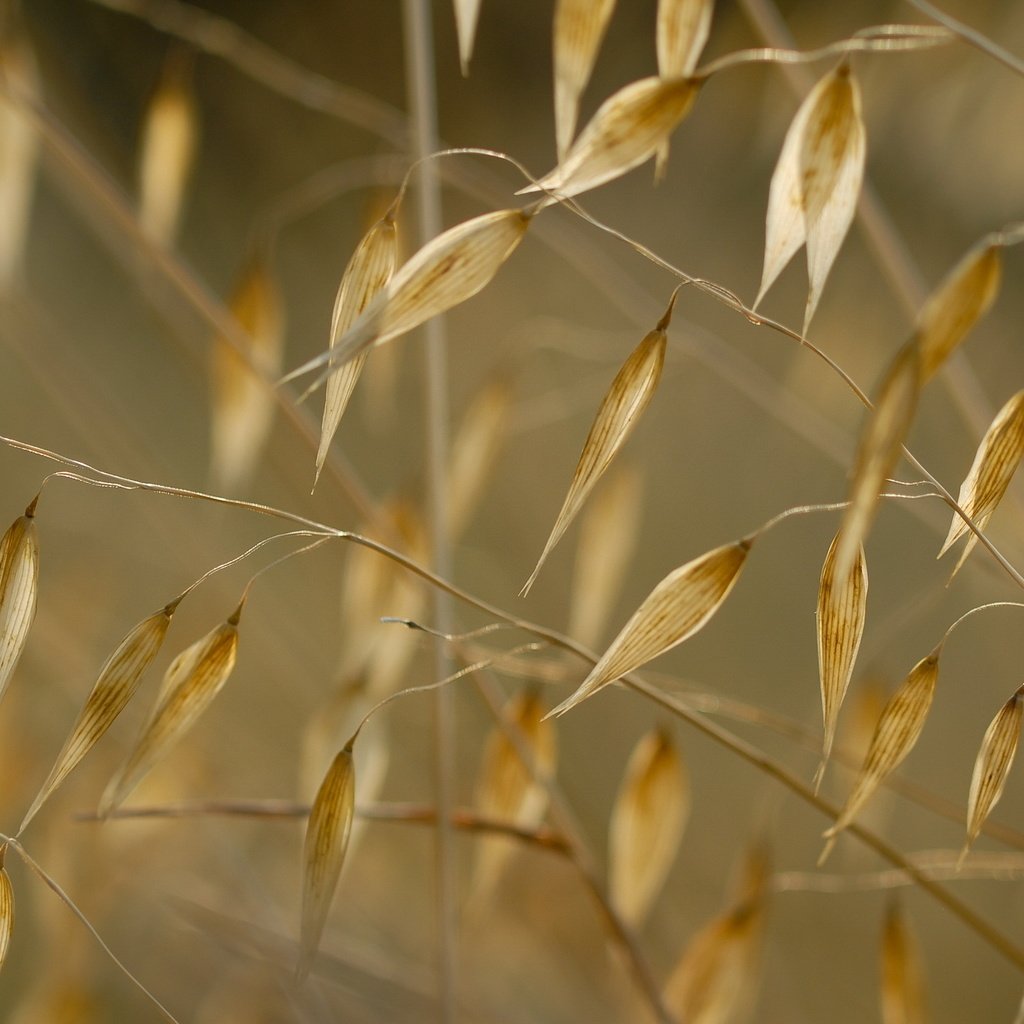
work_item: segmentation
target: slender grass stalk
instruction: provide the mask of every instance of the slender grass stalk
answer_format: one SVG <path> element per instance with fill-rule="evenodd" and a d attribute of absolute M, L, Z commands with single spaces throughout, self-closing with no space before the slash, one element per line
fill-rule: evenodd
<path fill-rule="evenodd" d="M 447 687 L 438 690 L 434 699 L 434 765 L 438 812 L 436 835 L 438 922 L 438 949 L 440 961 L 440 1019 L 446 1024 L 453 1024 L 456 1016 L 458 931 L 456 850 L 450 821 L 455 785 L 456 729 L 453 696 Z M 420 161 L 416 170 L 419 244 L 423 245 L 440 233 L 443 227 L 440 186 L 435 161 L 423 159 L 439 148 L 433 38 L 430 0 L 403 0 L 405 55 L 412 153 Z M 425 348 L 425 410 L 427 505 L 433 569 L 441 576 L 452 578 L 452 556 L 445 496 L 449 411 L 447 343 L 444 317 L 436 317 L 424 324 Z M 450 630 L 452 607 L 449 597 L 436 589 L 433 593 L 433 611 L 440 630 Z M 435 643 L 435 674 L 440 678 L 449 674 L 450 664 L 444 644 Z"/>

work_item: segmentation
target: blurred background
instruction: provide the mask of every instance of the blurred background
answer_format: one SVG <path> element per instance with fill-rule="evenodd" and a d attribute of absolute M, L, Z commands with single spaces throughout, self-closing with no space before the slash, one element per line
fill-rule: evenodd
<path fill-rule="evenodd" d="M 337 283 L 359 239 L 390 202 L 407 167 L 406 72 L 401 4 L 35 0 L 3 6 L 0 172 L 31 184 L 7 187 L 0 327 L 0 433 L 128 477 L 268 504 L 336 527 L 370 533 L 425 562 L 424 355 L 416 333 L 374 351 L 335 439 L 332 458 L 311 495 L 323 392 L 297 404 L 301 380 L 268 399 L 217 335 L 231 309 L 272 380 L 326 348 Z M 806 350 L 690 288 L 679 295 L 660 392 L 591 503 L 612 511 L 570 527 L 527 598 L 518 597 L 555 519 L 595 411 L 619 365 L 664 313 L 675 280 L 609 235 L 556 208 L 542 215 L 490 287 L 447 316 L 451 439 L 470 467 L 445 485 L 466 507 L 455 534 L 452 579 L 471 594 L 602 649 L 658 580 L 699 553 L 747 534 L 785 507 L 843 500 L 863 408 L 832 371 Z M 438 1012 L 433 830 L 415 822 L 368 820 L 358 828 L 311 981 L 292 987 L 301 879 L 302 822 L 210 814 L 170 820 L 81 821 L 133 744 L 170 658 L 229 616 L 253 572 L 304 542 L 282 539 L 205 582 L 178 610 L 164 650 L 133 705 L 25 831 L 24 846 L 60 882 L 135 976 L 183 1021 L 429 1021 Z M 888 865 L 845 836 L 823 870 L 814 869 L 827 819 L 747 763 L 631 692 L 612 687 L 557 722 L 557 791 L 600 878 L 608 867 L 609 817 L 633 748 L 652 728 L 665 728 L 688 769 L 692 811 L 666 881 L 636 931 L 636 946 L 660 986 L 701 928 L 731 906 L 749 849 L 769 850 L 760 953 L 736 969 L 758 991 L 752 1021 L 880 1021 L 879 978 Z M 854 56 L 867 130 L 870 208 L 849 232 L 808 335 L 871 393 L 927 293 L 979 238 L 1022 216 L 1024 79 L 977 49 L 955 42 L 929 51 Z M 255 583 L 242 620 L 238 667 L 209 712 L 133 794 L 128 805 L 310 799 L 331 757 L 374 699 L 437 679 L 428 638 L 378 621 L 385 614 L 432 622 L 427 590 L 337 542 L 273 567 Z M 37 619 L 0 713 L 3 831 L 11 834 L 48 771 L 103 661 L 128 629 L 207 571 L 289 525 L 236 507 L 51 480 L 38 506 L 42 566 Z M 768 64 L 735 68 L 712 78 L 674 137 L 666 177 L 655 186 L 651 163 L 582 198 L 587 210 L 682 269 L 754 300 L 760 275 L 769 180 L 798 101 L 833 61 L 785 70 Z M 518 842 L 486 892 L 473 883 L 481 837 L 458 832 L 459 1020 L 612 1022 L 655 1019 L 581 874 L 564 855 Z M 810 783 L 821 743 L 814 614 L 820 566 L 839 520 L 825 514 L 791 519 L 760 539 L 733 594 L 704 632 L 651 665 L 651 681 L 714 708 L 716 720 Z M 935 560 L 950 518 L 939 500 L 885 503 L 868 544 L 868 625 L 840 728 L 844 748 L 861 750 L 882 699 L 966 609 L 1021 595 L 980 547 L 948 588 L 951 559 Z M 880 792 L 863 819 L 902 851 L 956 859 L 964 828 L 922 801 L 963 814 L 975 755 L 988 722 L 1021 682 L 1020 608 L 974 615 L 946 645 L 935 703 L 920 742 L 900 771 L 925 797 Z M 432 13 L 440 132 L 445 144 L 505 151 L 539 175 L 554 166 L 550 3 L 483 0 L 469 77 L 461 75 L 452 5 L 437 0 Z M 25 1022 L 158 1020 L 155 1010 L 17 857 L 7 854 L 19 913 L 0 994 L 0 1017 Z M 954 493 L 991 418 L 1022 382 L 1023 254 L 1009 249 L 997 304 L 923 395 L 908 445 Z M 1020 972 L 921 890 L 895 886 L 919 944 L 931 1021 L 1014 1021 L 1022 990 Z M 704 59 L 763 45 L 821 46 L 870 25 L 927 20 L 908 3 L 719 2 Z M 584 666 L 550 650 L 455 685 L 457 805 L 480 804 L 495 707 L 531 685 L 550 708 L 582 681 Z M 432 697 L 413 694 L 373 717 L 359 744 L 359 804 L 434 806 Z M 581 105 L 581 125 L 616 88 L 655 72 L 655 0 L 618 4 Z M 1022 944 L 1021 847 L 982 836 L 954 892 Z M 506 162 L 462 155 L 441 160 L 445 225 L 515 204 L 522 177 Z M 180 214 L 140 209 L 140 159 L 161 115 L 164 167 L 188 166 Z M 942 6 L 1015 54 L 1024 54 L 1024 7 L 1014 1 L 945 2 Z M 35 455 L 0 447 L 0 498 L 12 522 L 55 466 Z M 764 313 L 799 329 L 807 288 L 801 252 L 763 302 Z M 604 612 L 584 624 L 576 565 L 624 561 Z M 1024 559 L 1021 488 L 1013 485 L 988 532 L 1014 565 Z M 457 665 L 533 639 L 500 631 L 456 646 Z M 1024 788 L 1013 775 L 995 815 L 1018 843 Z M 822 795 L 841 802 L 854 774 L 833 763 Z M 403 259 L 417 249 L 410 201 L 398 219 Z M 28 134 L 10 122 L 14 95 L 36 110 Z M 457 602 L 454 628 L 486 626 L 489 617 Z"/>

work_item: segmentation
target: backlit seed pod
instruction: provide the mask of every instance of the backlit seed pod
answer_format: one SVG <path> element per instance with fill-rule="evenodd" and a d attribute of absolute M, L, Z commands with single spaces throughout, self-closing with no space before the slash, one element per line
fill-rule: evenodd
<path fill-rule="evenodd" d="M 238 624 L 242 609 L 241 605 L 228 620 L 197 641 L 176 657 L 168 668 L 161 685 L 155 706 L 133 750 L 109 784 L 101 799 L 99 814 L 105 817 L 124 800 L 149 772 L 184 736 L 222 688 L 234 668 L 238 644 Z"/>
<path fill-rule="evenodd" d="M 1018 748 L 1024 705 L 1024 685 L 1000 709 L 986 731 L 973 770 L 968 804 L 966 841 L 960 859 L 961 864 L 992 810 L 1001 797 Z"/>
<path fill-rule="evenodd" d="M 22 515 L 9 528 L 0 541 L 0 699 L 4 695 L 24 648 L 36 609 L 39 573 L 39 550 L 35 516 L 37 496 Z"/>
<path fill-rule="evenodd" d="M 609 821 L 609 892 L 612 903 L 627 922 L 637 929 L 641 926 L 653 902 L 660 892 L 677 854 L 690 812 L 689 776 L 682 758 L 670 735 L 662 730 L 655 730 L 642 737 L 631 754 Z"/>
<path fill-rule="evenodd" d="M 337 755 L 322 782 L 314 800 L 307 826 L 303 857 L 303 881 L 300 935 L 300 957 L 295 971 L 299 983 L 305 979 L 315 957 L 340 876 L 349 839 L 355 804 L 355 778 L 352 740 Z"/>
<path fill-rule="evenodd" d="M 700 630 L 716 612 L 737 581 L 752 543 L 751 539 L 746 538 L 712 550 L 675 570 L 659 583 L 626 624 L 578 690 L 554 709 L 550 715 L 561 715 L 599 690 L 681 643 Z"/>

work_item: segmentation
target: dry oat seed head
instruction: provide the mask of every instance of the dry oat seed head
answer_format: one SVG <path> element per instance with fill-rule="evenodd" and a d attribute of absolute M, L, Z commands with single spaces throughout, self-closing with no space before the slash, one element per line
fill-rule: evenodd
<path fill-rule="evenodd" d="M 232 672 L 237 654 L 239 617 L 242 609 L 242 604 L 228 620 L 191 645 L 178 655 L 167 669 L 153 710 L 134 748 L 108 785 L 101 799 L 99 813 L 104 817 L 117 808 L 146 775 L 184 736 L 219 692 Z"/>
<path fill-rule="evenodd" d="M 175 240 L 184 200 L 198 145 L 199 133 L 199 119 L 197 106 L 189 81 L 191 57 L 178 50 L 167 61 L 159 83 L 145 112 L 140 142 L 138 175 L 139 187 L 139 220 L 143 230 L 161 245 L 170 246 Z"/>
<path fill-rule="evenodd" d="M 463 76 L 469 76 L 469 64 L 472 56 L 478 19 L 482 0 L 453 0 L 459 49 L 460 65 Z"/>
<path fill-rule="evenodd" d="M 328 363 L 333 370 L 373 345 L 382 345 L 472 297 L 487 285 L 521 242 L 536 211 L 532 209 L 508 209 L 482 215 L 452 227 L 426 244 L 400 268 L 338 341 L 332 350 L 309 361 L 287 375 L 288 380 Z"/>
<path fill-rule="evenodd" d="M 39 77 L 35 56 L 27 35 L 16 26 L 0 35 L 0 226 L 0 294 L 13 286 L 21 265 L 27 239 L 38 160 L 39 135 L 30 116 L 20 109 L 17 97 L 21 96 L 31 101 L 39 100 Z M 9 17 L 2 28 L 7 29 L 11 21 Z"/>
<path fill-rule="evenodd" d="M 144 674 L 162 646 L 177 602 L 142 620 L 127 634 L 101 668 L 99 675 L 54 765 L 18 829 L 20 835 L 44 803 L 110 727 L 135 693 Z"/>
<path fill-rule="evenodd" d="M 610 473 L 589 503 L 581 519 L 573 576 L 568 634 L 584 646 L 595 647 L 600 643 L 607 621 L 616 601 L 638 539 L 642 508 L 642 486 L 639 474 L 630 467 L 621 466 Z"/>
<path fill-rule="evenodd" d="M 850 824 L 881 783 L 908 755 L 918 740 L 932 703 L 939 670 L 938 654 L 934 651 L 915 665 L 904 682 L 885 705 L 874 732 L 866 757 L 854 786 L 836 822 L 824 833 L 827 843 L 819 860 L 819 867 L 830 853 L 836 836 Z"/>
<path fill-rule="evenodd" d="M 816 617 L 820 688 L 822 701 L 824 738 L 821 764 L 815 778 L 815 787 L 817 791 L 832 749 L 840 710 L 851 679 L 865 624 L 868 581 L 863 545 L 859 547 L 853 569 L 844 580 L 835 578 L 835 556 L 839 538 L 838 533 L 829 546 L 820 577 Z"/>
<path fill-rule="evenodd" d="M 491 730 L 484 747 L 475 793 L 475 806 L 484 817 L 526 828 L 536 828 L 542 823 L 549 803 L 549 791 L 543 781 L 554 777 L 557 764 L 557 734 L 553 723 L 544 717 L 544 704 L 537 689 L 527 688 L 510 697 L 502 713 L 507 725 L 518 732 L 530 756 L 535 774 L 521 757 L 516 745 L 502 726 L 497 725 Z M 476 899 L 481 902 L 490 893 L 516 848 L 507 837 L 486 836 L 477 841 L 476 861 L 472 886 Z"/>
<path fill-rule="evenodd" d="M 920 360 L 918 346 L 912 340 L 899 351 L 884 376 L 874 408 L 869 411 L 859 442 L 853 469 L 848 508 L 844 514 L 839 533 L 840 538 L 835 557 L 835 580 L 843 580 L 851 572 L 860 546 L 866 539 L 885 480 L 890 476 L 899 459 L 903 442 L 909 430 L 916 408 L 920 387 Z"/>
<path fill-rule="evenodd" d="M 237 352 L 226 338 L 218 337 L 213 342 L 211 373 L 212 394 L 211 445 L 211 476 L 218 489 L 231 492 L 244 485 L 254 471 L 272 426 L 275 404 L 272 382 L 280 373 L 284 341 L 283 303 L 268 263 L 261 255 L 254 255 L 244 270 L 230 302 L 230 311 L 250 343 L 245 355 Z"/>
<path fill-rule="evenodd" d="M 345 269 L 337 293 L 333 310 L 329 344 L 332 348 L 373 298 L 385 287 L 395 271 L 398 247 L 396 227 L 393 213 L 390 209 L 370 230 L 360 242 Z M 320 440 L 316 458 L 316 483 L 328 453 L 331 442 L 350 399 L 366 359 L 365 351 L 343 365 L 328 377 L 325 388 L 325 401 Z"/>
<path fill-rule="evenodd" d="M 972 518 L 979 529 L 984 530 L 1007 489 L 1024 453 L 1024 389 L 1012 396 L 995 417 L 982 439 L 969 472 L 960 488 L 957 504 Z M 939 553 L 940 558 L 964 533 L 970 533 L 954 572 L 954 576 L 977 542 L 977 535 L 973 533 L 958 513 L 954 513 L 947 537 Z"/>
<path fill-rule="evenodd" d="M 563 161 L 575 134 L 580 98 L 588 83 L 615 4 L 615 0 L 557 0 L 554 15 L 553 42 L 554 70 L 555 120 L 558 161 Z"/>
<path fill-rule="evenodd" d="M 657 15 L 656 41 L 659 73 L 662 77 L 692 76 L 709 35 L 715 0 L 659 0 Z"/>
<path fill-rule="evenodd" d="M 700 82 L 684 77 L 665 79 L 655 76 L 636 81 L 624 87 L 603 103 L 572 145 L 559 165 L 537 184 L 521 189 L 521 193 L 545 190 L 561 197 L 572 197 L 615 179 L 654 156 L 692 107 L 700 87 Z M 558 200 L 549 197 L 541 203 L 547 205 Z"/>
<path fill-rule="evenodd" d="M 947 275 L 928 299 L 920 312 L 915 333 L 920 347 L 922 382 L 926 382 L 962 341 L 975 324 L 989 309 L 997 295 L 1001 277 L 1002 254 L 1000 245 L 986 241 L 970 250 Z"/>
<path fill-rule="evenodd" d="M 0 700 L 5 693 L 24 648 L 36 609 L 39 574 L 39 551 L 37 530 L 34 518 L 38 495 L 26 509 L 25 514 L 16 519 L 0 540 Z"/>
<path fill-rule="evenodd" d="M 631 754 L 609 821 L 609 893 L 612 904 L 628 924 L 637 929 L 641 927 L 675 860 L 690 813 L 690 789 L 688 772 L 681 755 L 669 734 L 662 730 L 654 730 L 641 738 Z"/>
<path fill-rule="evenodd" d="M 15 907 L 13 890 L 10 879 L 3 862 L 7 847 L 6 842 L 0 849 L 0 972 L 2 970 L 8 951 L 13 930 L 15 915 Z"/>
<path fill-rule="evenodd" d="M 602 401 L 586 439 L 561 509 L 536 566 L 520 594 L 528 593 L 549 555 L 579 511 L 594 487 L 635 428 L 641 416 L 652 400 L 662 373 L 667 345 L 667 331 L 675 301 L 675 293 L 669 307 L 656 328 L 645 336 L 617 373 Z"/>
<path fill-rule="evenodd" d="M 758 897 L 740 903 L 709 922 L 694 936 L 665 984 L 663 995 L 668 1010 L 680 1024 L 729 1024 L 744 1019 L 753 1007 L 760 979 L 760 962 L 766 907 L 763 891 Z"/>
<path fill-rule="evenodd" d="M 457 429 L 452 440 L 448 466 L 446 503 L 449 534 L 456 539 L 469 523 L 483 496 L 506 436 L 513 406 L 513 391 L 511 381 L 506 377 L 500 377 L 486 385 L 473 399 Z"/>
<path fill-rule="evenodd" d="M 681 643 L 699 631 L 717 611 L 737 581 L 752 543 L 751 539 L 745 538 L 712 550 L 673 571 L 659 583 L 632 616 L 578 689 L 552 711 L 550 715 L 561 715 L 599 690 Z"/>
<path fill-rule="evenodd" d="M 843 63 L 819 82 L 801 105 L 788 131 L 770 186 L 763 273 L 755 308 L 800 246 L 806 243 L 809 287 L 803 330 L 807 330 L 833 262 L 852 222 L 863 178 L 866 145 L 859 89 L 848 63 Z"/>
<path fill-rule="evenodd" d="M 881 1004 L 882 1024 L 926 1024 L 927 1019 L 923 963 L 918 944 L 899 901 L 893 898 L 887 907 L 881 942 Z"/>
<path fill-rule="evenodd" d="M 968 804 L 966 841 L 957 866 L 963 863 L 971 845 L 976 839 L 989 815 L 1001 797 L 1018 748 L 1024 705 L 1024 686 L 1021 686 L 1001 708 L 986 730 L 973 770 Z"/>
<path fill-rule="evenodd" d="M 336 891 L 349 839 L 355 808 L 355 777 L 352 740 L 337 755 L 322 782 L 314 800 L 307 825 L 303 856 L 302 900 L 300 931 L 300 954 L 296 969 L 296 978 L 299 983 L 304 981 L 315 958 L 332 901 Z"/>

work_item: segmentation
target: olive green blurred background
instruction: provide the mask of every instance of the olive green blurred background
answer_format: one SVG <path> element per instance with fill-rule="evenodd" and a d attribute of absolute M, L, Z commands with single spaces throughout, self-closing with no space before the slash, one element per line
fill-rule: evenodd
<path fill-rule="evenodd" d="M 210 2 L 195 4 L 30 0 L 21 13 L 38 59 L 45 109 L 132 203 L 140 123 L 174 40 L 163 13 L 200 27 L 202 11 L 237 25 L 246 36 L 211 35 L 192 65 L 202 139 L 174 258 L 214 295 L 226 300 L 256 234 L 313 181 L 329 183 L 321 201 L 279 224 L 271 256 L 287 312 L 287 368 L 325 348 L 336 283 L 373 210 L 391 196 L 406 99 L 401 5 L 389 2 Z M 130 969 L 184 1021 L 432 1020 L 435 954 L 432 836 L 419 825 L 370 823 L 348 865 L 325 938 L 328 972 L 299 996 L 289 982 L 297 923 L 301 826 L 218 818 L 82 824 L 134 734 L 156 687 L 154 671 L 139 699 L 26 833 L 25 845 L 61 881 Z M 65 167 L 44 151 L 20 288 L 0 300 L 0 432 L 131 477 L 200 490 L 208 488 L 210 330 Z M 661 316 L 674 280 L 612 238 L 555 209 L 545 213 L 490 287 L 447 317 L 453 431 L 475 396 L 497 378 L 515 385 L 510 427 L 484 497 L 455 552 L 454 580 L 482 598 L 557 629 L 567 626 L 576 526 L 568 532 L 527 600 L 517 597 L 553 522 L 598 401 L 624 357 Z M 700 294 L 681 293 L 660 391 L 622 457 L 645 481 L 639 542 L 604 640 L 670 569 L 795 505 L 842 500 L 862 411 L 850 392 L 813 355 Z M 234 508 L 50 482 L 38 511 L 43 561 L 38 619 L 0 715 L 3 830 L 15 829 L 103 660 L 126 630 L 209 568 L 280 528 L 270 520 Z M 1021 216 L 1024 187 L 1024 78 L 957 42 L 928 52 L 858 55 L 871 182 L 920 296 L 981 236 Z M 242 623 L 238 668 L 208 715 L 133 797 L 134 802 L 305 797 L 301 753 L 311 722 L 342 683 L 344 550 L 332 546 L 275 568 L 256 584 Z M 559 721 L 560 781 L 601 864 L 609 810 L 629 751 L 651 725 L 669 724 L 691 768 L 694 810 L 674 871 L 639 940 L 657 978 L 666 977 L 695 929 L 724 906 L 729 878 L 750 841 L 767 835 L 777 872 L 813 872 L 826 820 L 752 768 L 625 691 L 609 690 Z M 711 80 L 674 138 L 667 177 L 655 187 L 648 165 L 584 198 L 585 207 L 681 268 L 753 299 L 759 279 L 768 181 L 798 99 L 779 67 L 739 67 Z M 643 1021 L 629 974 L 603 937 L 601 917 L 569 865 L 530 849 L 516 860 L 491 907 L 465 910 L 461 972 L 465 1021 Z M 721 694 L 818 730 L 820 719 L 814 629 L 816 579 L 837 519 L 824 515 L 788 521 L 759 542 L 733 595 L 703 633 L 652 666 L 667 687 Z M 451 6 L 438 0 L 433 8 L 440 133 L 447 144 L 507 151 L 538 175 L 554 165 L 550 3 L 483 0 L 470 77 L 460 76 Z M 947 590 L 952 561 L 935 562 L 949 514 L 931 500 L 883 506 L 869 544 L 869 621 L 850 701 L 871 684 L 892 688 L 965 609 L 1020 595 L 980 549 Z M 771 903 L 757 1022 L 878 1021 L 878 953 L 885 892 L 829 893 L 780 892 Z M 0 996 L 0 1016 L 13 1021 L 147 1021 L 157 1016 L 64 909 L 10 854 L 19 918 Z M 1020 610 L 978 614 L 948 644 L 932 717 L 902 773 L 963 807 L 983 729 L 1021 680 Z M 1022 254 L 1007 252 L 1002 294 L 953 367 L 927 387 L 910 447 L 950 489 L 960 486 L 986 422 L 1024 380 Z M 424 375 L 421 338 L 411 335 L 375 355 L 335 442 L 374 502 L 404 496 L 422 520 Z M 912 312 L 862 230 L 855 225 L 835 265 L 809 335 L 868 391 L 911 328 Z M 904 902 L 922 944 L 934 1021 L 1013 1021 L 1022 988 L 1019 973 L 923 893 L 907 890 Z M 365 524 L 336 479 L 326 475 L 311 497 L 313 448 L 279 415 L 258 472 L 237 495 L 354 530 Z M 380 800 L 431 802 L 431 698 L 414 695 L 374 720 L 390 760 Z M 581 122 L 616 88 L 655 71 L 654 0 L 632 1 L 616 11 L 583 105 Z M 776 8 L 801 49 L 819 46 L 872 24 L 924 20 L 909 4 L 785 2 Z M 264 45 L 285 58 L 315 99 L 336 82 L 381 104 L 368 128 L 289 98 L 234 59 Z M 444 191 L 446 224 L 513 203 L 521 178 L 505 163 L 460 156 Z M 208 581 L 179 611 L 158 667 L 229 613 L 265 553 Z M 900 850 L 959 849 L 962 829 L 888 793 L 880 795 L 872 821 Z M 482 745 L 494 722 L 471 682 L 457 683 L 459 803 L 470 803 Z M 1021 943 L 1021 882 L 977 879 L 950 885 Z M 943 4 L 1014 53 L 1024 54 L 1024 7 L 1016 2 Z M 0 448 L 2 514 L 14 520 L 52 467 L 28 455 Z M 724 722 L 809 781 L 816 754 L 768 725 Z M 721 2 L 705 56 L 764 44 L 740 3 Z M 767 314 L 799 327 L 807 284 L 800 252 L 763 304 Z M 1015 565 L 1024 557 L 1020 488 L 1013 488 L 990 533 Z M 885 866 L 844 837 L 827 871 L 872 872 Z M 1013 826 L 1024 808 L 1024 785 L 1013 777 L 995 816 Z M 430 683 L 433 665 L 423 642 L 401 684 Z M 841 800 L 851 775 L 832 768 L 824 792 Z M 468 879 L 474 840 L 458 838 L 460 880 Z M 67 986 L 70 1010 L 30 1009 Z M 457 607 L 460 629 L 486 621 Z M 316 426 L 321 396 L 302 407 Z M 562 700 L 579 675 L 544 698 Z"/>

